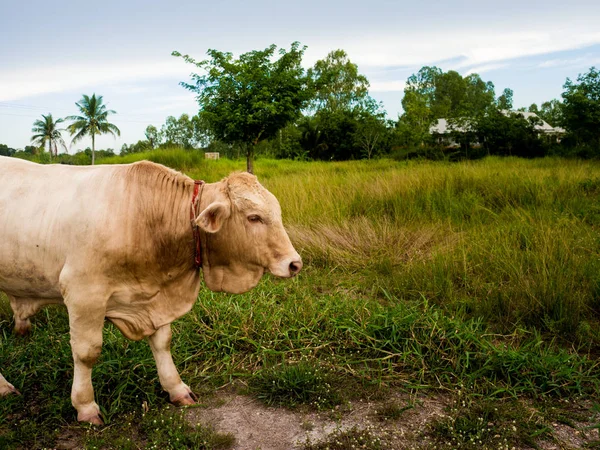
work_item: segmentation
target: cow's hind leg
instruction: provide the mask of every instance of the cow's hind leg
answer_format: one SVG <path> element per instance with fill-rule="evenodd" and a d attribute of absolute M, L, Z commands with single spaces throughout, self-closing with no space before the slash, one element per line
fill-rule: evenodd
<path fill-rule="evenodd" d="M 74 363 L 74 370 L 71 400 L 78 413 L 77 417 L 78 421 L 87 422 L 98 425 L 103 424 L 98 406 L 94 399 L 94 392 L 92 382 L 92 368 L 100 356 L 102 344 L 102 333 L 108 296 L 90 286 L 80 287 L 68 286 L 62 290 L 68 312 L 71 338 L 70 340 Z"/>
<path fill-rule="evenodd" d="M 0 397 L 5 396 L 11 394 L 20 394 L 18 390 L 10 383 L 6 380 L 2 374 L 0 372 Z M 0 343 L 0 347 L 2 347 L 1 341 Z M 7 297 L 11 298 L 10 296 Z"/>
<path fill-rule="evenodd" d="M 195 404 L 194 395 L 191 390 L 181 379 L 173 361 L 170 349 L 171 337 L 171 328 L 169 323 L 160 328 L 152 335 L 147 337 L 155 359 L 160 382 L 163 389 L 169 393 L 170 401 L 177 406 Z"/>
<path fill-rule="evenodd" d="M 8 295 L 10 302 L 11 308 L 13 312 L 15 324 L 14 325 L 14 332 L 19 335 L 24 335 L 28 334 L 31 328 L 31 323 L 29 318 L 37 312 L 39 308 L 33 308 L 34 304 L 28 300 L 17 299 L 14 296 Z"/>
<path fill-rule="evenodd" d="M 24 335 L 28 334 L 31 328 L 30 318 L 45 306 L 52 304 L 58 304 L 62 303 L 62 299 L 30 298 L 21 298 L 8 295 L 11 307 L 13 311 L 15 323 L 14 328 L 15 334 Z"/>

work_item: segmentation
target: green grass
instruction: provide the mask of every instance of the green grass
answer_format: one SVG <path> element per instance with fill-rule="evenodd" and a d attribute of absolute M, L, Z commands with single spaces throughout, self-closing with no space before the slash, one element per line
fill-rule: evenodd
<path fill-rule="evenodd" d="M 192 312 L 174 324 L 173 354 L 183 378 L 196 392 L 205 393 L 238 378 L 249 384 L 249 392 L 270 404 L 322 408 L 391 389 L 448 393 L 459 401 L 446 418 L 426 432 L 440 445 L 469 447 L 474 439 L 492 445 L 497 434 L 510 445 L 533 444 L 539 439 L 552 439 L 548 425 L 564 409 L 557 399 L 600 401 L 600 200 L 600 163 L 558 159 L 531 160 L 490 158 L 466 163 L 369 161 L 336 163 L 257 160 L 255 169 L 260 180 L 280 199 L 288 232 L 305 262 L 305 269 L 296 280 L 264 279 L 253 292 L 239 296 L 202 291 Z M 69 399 L 72 368 L 66 311 L 52 307 L 34 317 L 32 336 L 21 339 L 11 334 L 12 319 L 6 299 L 0 300 L 0 365 L 2 372 L 24 395 L 0 400 L 0 446 L 55 447 L 58 438 L 73 426 L 76 416 Z M 155 436 L 139 424 L 134 428 L 138 446 L 146 447 L 168 431 L 167 396 L 160 389 L 151 353 L 146 342 L 128 342 L 114 327 L 106 325 L 102 358 L 93 373 L 97 399 L 114 434 L 104 433 L 104 441 L 85 440 L 91 446 L 116 446 L 117 433 L 127 429 L 124 423 L 143 423 L 145 403 L 160 422 Z M 165 150 L 126 158 L 147 157 L 211 182 L 245 166 L 245 161 L 206 161 L 189 152 Z M 528 402 L 554 405 L 559 412 L 537 414 L 531 428 L 512 430 L 512 420 L 527 422 L 530 413 L 520 406 Z M 390 404 L 389 419 L 402 420 L 403 409 Z M 182 429 L 180 439 L 191 439 L 198 430 Z M 119 156 L 102 162 L 132 162 Z"/>
<path fill-rule="evenodd" d="M 293 407 L 300 405 L 309 405 L 319 410 L 331 408 L 341 403 L 340 397 L 332 385 L 333 382 L 325 371 L 318 367 L 305 361 L 294 364 L 284 364 L 273 368 L 260 370 L 250 380 L 250 389 L 257 397 L 269 405 Z"/>

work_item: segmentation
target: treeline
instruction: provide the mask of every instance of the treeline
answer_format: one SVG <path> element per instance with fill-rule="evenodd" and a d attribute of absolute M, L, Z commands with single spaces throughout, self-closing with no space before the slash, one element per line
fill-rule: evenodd
<path fill-rule="evenodd" d="M 444 72 L 436 67 L 424 67 L 408 78 L 402 102 L 403 114 L 396 120 L 386 119 L 385 110 L 368 95 L 369 82 L 342 50 L 329 54 L 327 59 L 318 61 L 308 74 L 312 86 L 311 97 L 297 118 L 281 127 L 270 137 L 253 143 L 238 139 L 229 142 L 211 128 L 210 119 L 201 113 L 196 116 L 169 117 L 160 130 L 153 126 L 146 128 L 146 139 L 121 149 L 121 153 L 135 153 L 159 147 L 201 148 L 219 152 L 226 157 L 237 158 L 245 156 L 251 145 L 255 154 L 278 158 L 309 160 L 348 160 L 384 156 L 400 159 L 419 157 L 434 159 L 477 158 L 488 155 L 511 155 L 529 157 L 552 155 L 587 157 L 600 157 L 600 78 L 595 67 L 577 78 L 576 82 L 567 79 L 561 101 L 554 99 L 517 110 L 513 110 L 513 90 L 506 89 L 497 97 L 493 82 L 483 80 L 476 73 L 462 77 L 457 71 Z M 441 118 L 446 126 L 442 134 L 435 128 Z M 236 117 L 230 117 L 231 123 L 236 124 Z"/>
<path fill-rule="evenodd" d="M 455 71 L 444 71 L 436 67 L 424 67 L 407 79 L 402 100 L 403 113 L 395 120 L 387 119 L 384 107 L 369 95 L 370 83 L 343 50 L 334 50 L 306 71 L 301 64 L 305 48 L 294 42 L 289 51 L 273 46 L 234 57 L 231 53 L 208 50 L 209 60 L 197 61 L 188 55 L 172 54 L 201 69 L 180 85 L 196 94 L 200 112 L 192 117 L 184 113 L 178 118 L 169 116 L 160 128 L 150 124 L 146 129 L 144 139 L 121 148 L 121 154 L 137 153 L 157 148 L 177 147 L 219 152 L 224 157 L 246 157 L 250 172 L 254 155 L 303 160 L 351 160 L 384 156 L 400 159 L 417 157 L 454 159 L 477 158 L 487 155 L 514 155 L 528 157 L 549 155 L 600 157 L 600 74 L 594 67 L 574 80 L 567 79 L 563 87 L 562 100 L 554 99 L 514 111 L 512 89 L 506 89 L 497 96 L 493 82 L 484 80 L 477 74 L 462 75 Z M 91 159 L 93 163 L 95 153 L 94 136 L 104 133 L 119 134 L 118 128 L 106 120 L 110 113 L 102 103 L 102 97 L 94 95 L 75 103 L 82 115 L 65 118 L 74 122 L 67 127 L 75 142 L 85 136 L 92 136 Z M 49 114 L 34 123 L 32 142 L 37 145 L 13 154 L 23 157 L 42 151 L 47 143 L 49 157 L 76 164 L 84 163 L 90 156 L 87 150 L 70 157 L 58 155 L 57 145 L 65 146 L 57 126 L 63 119 L 53 120 Z M 11 154 L 11 149 L 0 145 L 0 154 Z"/>
<path fill-rule="evenodd" d="M 209 59 L 199 62 L 187 55 L 172 54 L 201 69 L 201 74 L 192 74 L 190 82 L 181 85 L 196 94 L 199 105 L 198 124 L 205 134 L 209 149 L 224 152 L 227 156 L 248 155 L 249 171 L 254 153 L 283 158 L 325 160 L 348 160 L 385 155 L 400 159 L 411 157 L 450 158 L 475 158 L 487 155 L 515 155 L 530 157 L 552 154 L 600 157 L 600 75 L 594 67 L 574 81 L 567 79 L 563 87 L 562 101 L 555 99 L 517 111 L 513 110 L 513 91 L 507 88 L 497 97 L 494 84 L 475 74 L 464 76 L 455 71 L 445 72 L 436 67 L 424 67 L 408 78 L 404 91 L 402 115 L 396 120 L 387 119 L 383 106 L 369 95 L 369 82 L 343 50 L 335 50 L 305 72 L 301 65 L 304 48 L 295 42 L 289 51 L 279 49 L 279 59 L 275 58 L 276 46 L 244 54 L 236 59 L 230 54 L 209 49 Z"/>

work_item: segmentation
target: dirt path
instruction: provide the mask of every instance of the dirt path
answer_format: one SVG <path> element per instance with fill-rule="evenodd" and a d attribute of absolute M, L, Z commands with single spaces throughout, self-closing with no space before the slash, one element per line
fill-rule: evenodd
<path fill-rule="evenodd" d="M 435 397 L 410 397 L 406 395 L 399 395 L 380 401 L 359 401 L 334 410 L 325 412 L 293 411 L 283 408 L 268 407 L 253 398 L 232 392 L 219 392 L 206 407 L 191 409 L 186 413 L 189 421 L 193 424 L 211 425 L 219 432 L 232 434 L 236 439 L 235 450 L 287 450 L 301 448 L 309 442 L 313 444 L 329 440 L 338 431 L 350 430 L 354 427 L 380 439 L 386 449 L 426 449 L 435 447 L 424 432 L 434 420 L 445 417 L 445 410 L 450 400 L 441 396 Z M 550 441 L 538 442 L 539 448 L 546 450 L 583 448 L 585 444 L 599 439 L 598 429 L 591 429 L 582 434 L 581 430 L 590 424 L 579 424 L 576 428 L 560 423 L 552 424 L 554 439 Z M 383 419 L 380 409 L 391 403 L 399 405 L 414 405 L 405 411 L 396 419 Z M 532 448 L 525 446 L 520 449 Z"/>
<path fill-rule="evenodd" d="M 377 413 L 377 407 L 383 404 L 379 402 L 360 401 L 340 409 L 324 412 L 314 412 L 292 411 L 282 408 L 267 407 L 253 398 L 233 393 L 219 393 L 210 407 L 189 410 L 187 416 L 191 423 L 196 424 L 212 425 L 219 432 L 233 434 L 236 439 L 235 450 L 289 450 L 295 448 L 300 448 L 308 442 L 315 443 L 325 440 L 337 430 L 348 430 L 355 427 L 381 439 L 392 448 L 398 449 L 419 447 L 419 433 L 433 417 L 442 415 L 445 405 L 442 401 L 433 399 L 419 399 L 419 406 L 405 411 L 400 421 L 388 421 L 380 419 Z M 405 404 L 411 399 L 397 397 L 398 403 Z"/>

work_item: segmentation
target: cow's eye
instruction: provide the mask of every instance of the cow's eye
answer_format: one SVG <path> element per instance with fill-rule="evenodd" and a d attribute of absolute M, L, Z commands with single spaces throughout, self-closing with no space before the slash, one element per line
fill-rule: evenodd
<path fill-rule="evenodd" d="M 257 223 L 261 222 L 262 223 L 263 221 L 261 217 L 257 215 L 252 215 L 248 216 L 248 221 L 252 223 Z"/>

